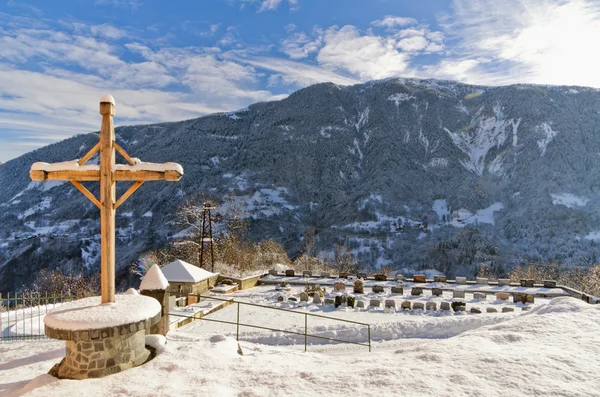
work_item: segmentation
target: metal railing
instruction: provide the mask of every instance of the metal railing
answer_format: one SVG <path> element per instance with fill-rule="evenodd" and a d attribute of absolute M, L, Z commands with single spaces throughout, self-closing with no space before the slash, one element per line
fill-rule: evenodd
<path fill-rule="evenodd" d="M 347 320 L 315 314 L 273 307 L 251 303 L 219 298 L 200 295 L 200 299 L 210 299 L 218 301 L 227 302 L 231 304 L 237 304 L 237 314 L 235 322 L 222 320 L 212 319 L 204 317 L 202 312 L 189 316 L 169 313 L 169 316 L 173 316 L 226 324 L 236 325 L 236 340 L 240 341 L 240 326 L 276 332 L 280 332 L 293 335 L 304 336 L 304 350 L 307 351 L 308 337 L 313 338 L 357 345 L 368 347 L 370 353 L 371 351 L 371 329 L 370 324 Z M 304 316 L 304 332 L 298 332 L 244 323 L 240 322 L 240 305 L 247 306 L 296 314 Z M 308 333 L 308 317 L 314 317 L 346 323 L 361 325 L 367 327 L 367 343 L 362 343 L 317 335 Z"/>
<path fill-rule="evenodd" d="M 64 302 L 68 302 L 80 298 L 74 295 L 55 295 L 27 293 L 28 294 L 10 293 L 4 295 L 0 293 L 0 342 L 18 340 L 46 339 L 44 327 L 43 317 L 51 310 Z"/>

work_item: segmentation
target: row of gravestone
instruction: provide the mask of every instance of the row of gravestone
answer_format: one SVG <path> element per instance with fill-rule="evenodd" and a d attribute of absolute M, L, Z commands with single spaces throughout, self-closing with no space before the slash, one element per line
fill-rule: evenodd
<path fill-rule="evenodd" d="M 339 295 L 334 298 L 325 298 L 324 305 L 334 305 L 336 308 L 343 305 L 354 308 L 365 308 L 367 302 L 361 300 L 357 301 L 354 297 Z M 438 306 L 436 302 L 420 302 L 402 301 L 399 308 L 404 311 L 416 310 L 429 311 L 438 311 Z M 397 306 L 395 300 L 387 300 L 371 299 L 368 303 L 368 307 L 373 308 L 381 308 L 382 304 L 386 310 L 396 310 Z M 452 310 L 456 312 L 466 312 L 466 302 L 440 302 L 440 311 L 447 311 Z M 482 313 L 481 309 L 477 307 L 472 307 L 470 311 L 473 314 L 477 314 Z M 497 313 L 498 309 L 493 307 L 489 307 L 485 309 L 487 313 Z M 514 312 L 514 307 L 503 307 L 500 312 Z M 525 311 L 530 309 L 530 306 L 526 306 L 521 309 Z"/>
<path fill-rule="evenodd" d="M 507 286 L 511 285 L 510 279 L 498 279 L 494 281 L 487 278 L 477 277 L 474 283 L 476 284 L 485 284 L 503 286 Z M 350 278 L 367 279 L 367 273 L 359 273 L 355 276 L 347 273 L 339 273 L 336 278 Z M 413 275 L 412 282 L 419 283 L 424 283 L 428 282 L 425 274 L 418 274 Z M 534 287 L 536 282 L 532 279 L 522 279 L 519 283 L 521 287 Z M 543 280 L 543 288 L 555 288 L 557 284 L 555 280 Z M 442 275 L 435 275 L 433 278 L 433 282 L 448 282 L 447 277 Z M 468 281 L 466 277 L 455 277 L 455 284 L 462 284 L 473 283 Z M 377 274 L 372 277 L 376 281 L 388 281 L 388 277 L 384 274 Z M 305 270 L 301 273 L 303 277 L 311 277 L 315 276 L 311 270 Z M 285 271 L 285 276 L 291 277 L 295 277 L 295 272 L 292 268 Z M 320 272 L 320 278 L 333 278 L 330 272 Z M 401 274 L 396 274 L 392 280 L 401 281 L 405 280 L 405 277 Z M 274 269 L 269 271 L 270 275 L 276 276 L 280 275 L 278 271 Z"/>
<path fill-rule="evenodd" d="M 343 305 L 351 307 L 365 308 L 365 301 L 357 301 L 354 296 L 338 295 L 333 298 L 328 297 L 323 299 L 318 293 L 313 293 L 313 303 L 318 304 L 324 303 L 327 304 L 332 304 L 336 307 Z M 433 311 L 437 310 L 437 302 L 414 302 L 412 305 L 413 310 L 422 310 Z M 534 296 L 531 294 L 525 294 L 515 293 L 513 296 L 513 303 L 534 303 Z M 456 307 L 465 305 L 465 302 L 440 302 L 440 310 L 448 310 Z M 384 306 L 387 308 L 396 308 L 396 303 L 393 299 L 384 300 Z M 371 299 L 369 303 L 370 307 L 381 307 L 382 301 L 378 299 Z M 309 294 L 303 290 L 299 297 L 300 301 L 308 302 L 310 298 Z M 497 300 L 508 300 L 510 295 L 509 293 L 496 293 Z M 401 303 L 401 309 L 411 309 L 411 303 L 409 300 Z M 481 293 L 473 293 L 474 299 L 485 299 L 485 294 Z M 462 294 L 455 295 L 454 298 L 465 298 L 464 291 L 453 291 L 456 292 L 462 292 Z M 496 308 L 488 308 L 486 312 L 496 312 Z M 503 312 L 509 311 L 513 311 L 512 308 L 502 308 Z M 295 297 L 291 297 L 287 300 L 298 301 Z M 279 300 L 284 301 L 283 296 L 279 296 Z"/>
<path fill-rule="evenodd" d="M 534 303 L 534 294 L 512 293 L 514 302 L 530 303 Z M 364 294 L 364 287 L 361 280 L 357 280 L 354 284 L 353 292 L 356 294 Z M 404 292 L 403 285 L 391 286 L 391 294 L 403 294 Z M 511 293 L 503 292 L 495 293 L 497 300 L 509 300 Z M 417 287 L 411 287 L 411 296 L 419 296 L 423 295 L 423 288 Z M 462 290 L 453 290 L 453 298 L 465 298 L 466 293 Z M 486 299 L 486 293 L 480 292 L 473 292 L 473 299 L 480 300 Z M 371 290 L 375 293 L 384 293 L 385 290 L 383 286 L 379 285 L 374 285 Z M 432 296 L 442 296 L 443 292 L 442 288 L 431 288 Z M 334 286 L 334 291 L 345 291 L 346 287 L 344 283 L 336 283 Z"/>

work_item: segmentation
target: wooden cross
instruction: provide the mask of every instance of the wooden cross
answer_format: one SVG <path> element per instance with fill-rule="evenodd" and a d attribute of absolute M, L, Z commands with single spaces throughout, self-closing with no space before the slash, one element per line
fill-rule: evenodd
<path fill-rule="evenodd" d="M 144 181 L 156 180 L 177 181 L 183 176 L 183 168 L 177 163 L 145 163 L 136 158 L 132 158 L 115 140 L 113 117 L 115 108 L 115 102 L 113 96 L 106 95 L 101 98 L 100 105 L 100 112 L 102 120 L 99 142 L 86 154 L 78 160 L 50 164 L 46 163 L 34 163 L 31 168 L 30 176 L 33 181 L 62 180 L 69 181 L 100 209 L 101 229 L 101 285 L 102 303 L 115 303 L 115 217 L 116 209 L 140 187 Z M 84 181 L 100 181 L 100 201 L 80 183 Z M 135 182 L 117 201 L 116 196 L 116 181 L 133 181 Z M 86 165 L 87 161 L 100 150 L 100 158 L 99 165 Z M 129 165 L 115 164 L 115 150 L 119 152 Z"/>

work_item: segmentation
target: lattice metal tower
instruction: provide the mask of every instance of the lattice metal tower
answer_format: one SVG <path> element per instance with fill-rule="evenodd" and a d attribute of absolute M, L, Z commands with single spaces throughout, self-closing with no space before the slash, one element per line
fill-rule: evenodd
<path fill-rule="evenodd" d="M 214 254 L 212 230 L 212 221 L 211 210 L 217 209 L 208 202 L 204 202 L 202 210 L 203 216 L 202 223 L 200 247 L 199 262 L 201 268 L 208 269 L 208 265 L 210 265 L 211 272 L 214 272 Z M 207 259 L 210 254 L 210 263 Z"/>

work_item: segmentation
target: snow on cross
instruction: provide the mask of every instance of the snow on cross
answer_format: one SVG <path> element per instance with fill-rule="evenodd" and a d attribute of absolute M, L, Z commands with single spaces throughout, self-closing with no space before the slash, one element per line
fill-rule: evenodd
<path fill-rule="evenodd" d="M 115 213 L 117 208 L 128 198 L 146 181 L 155 180 L 178 181 L 183 175 L 183 169 L 178 163 L 145 163 L 136 158 L 132 158 L 115 140 L 113 117 L 115 113 L 115 99 L 110 95 L 105 95 L 101 98 L 100 107 L 100 113 L 102 117 L 102 122 L 99 141 L 88 153 L 78 160 L 51 164 L 38 162 L 33 164 L 30 171 L 30 176 L 33 181 L 39 181 L 58 180 L 69 181 L 101 210 L 101 283 L 102 303 L 115 303 Z M 84 181 L 100 181 L 100 196 L 99 200 L 87 189 L 80 183 Z M 117 201 L 116 196 L 116 181 L 133 181 L 135 182 Z M 100 160 L 99 165 L 86 165 L 87 161 L 99 150 Z M 117 165 L 115 161 L 115 149 L 130 165 Z"/>

